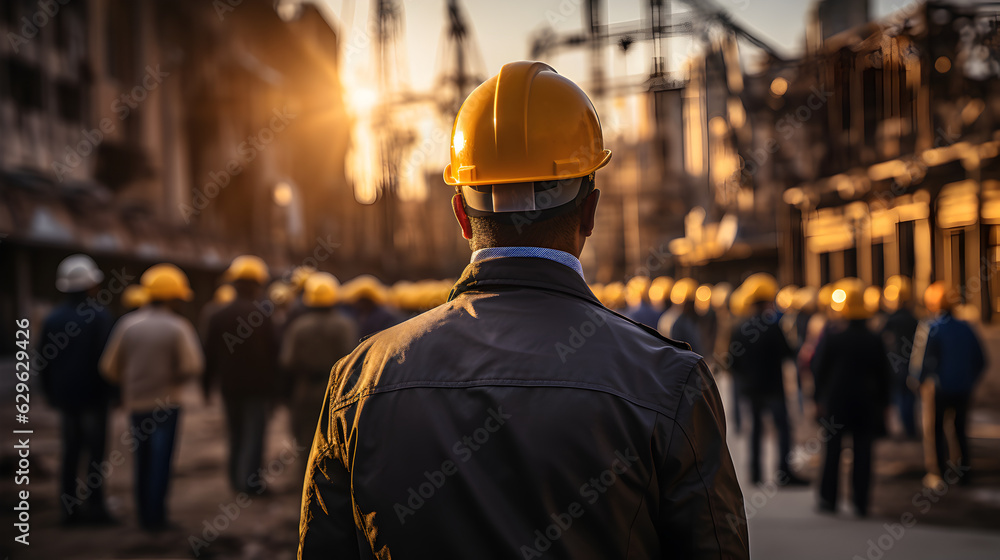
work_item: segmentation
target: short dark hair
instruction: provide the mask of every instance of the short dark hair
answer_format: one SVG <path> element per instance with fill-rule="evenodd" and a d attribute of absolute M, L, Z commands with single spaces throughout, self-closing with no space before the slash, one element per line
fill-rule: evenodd
<path fill-rule="evenodd" d="M 470 244 L 473 251 L 490 247 L 528 246 L 553 248 L 560 247 L 571 247 L 575 242 L 575 235 L 580 226 L 582 206 L 547 219 L 531 221 L 531 215 L 522 213 L 512 219 L 503 219 L 495 217 L 469 217 L 473 235 Z"/>

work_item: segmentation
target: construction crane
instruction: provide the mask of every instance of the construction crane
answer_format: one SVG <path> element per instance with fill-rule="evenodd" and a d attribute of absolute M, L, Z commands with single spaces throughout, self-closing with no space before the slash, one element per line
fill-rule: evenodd
<path fill-rule="evenodd" d="M 531 39 L 531 56 L 536 59 L 544 58 L 564 49 L 590 48 L 590 89 L 598 97 L 607 89 L 603 77 L 601 58 L 602 49 L 616 44 L 626 51 L 636 41 L 650 41 L 653 48 L 653 62 L 649 77 L 660 83 L 670 70 L 665 65 L 666 54 L 662 39 L 679 36 L 706 35 L 712 25 L 717 25 L 759 48 L 775 60 L 782 61 L 781 55 L 765 41 L 732 20 L 727 12 L 708 0 L 689 0 L 680 2 L 690 7 L 691 11 L 678 14 L 672 12 L 669 0 L 649 0 L 649 21 L 638 20 L 614 24 L 605 24 L 601 22 L 602 5 L 601 0 L 586 0 L 586 30 L 561 34 L 548 27 L 535 33 Z"/>

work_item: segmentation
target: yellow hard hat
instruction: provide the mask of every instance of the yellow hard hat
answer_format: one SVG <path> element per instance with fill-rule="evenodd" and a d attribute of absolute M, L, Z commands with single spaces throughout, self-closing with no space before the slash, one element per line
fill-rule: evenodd
<path fill-rule="evenodd" d="M 307 280 L 312 274 L 316 272 L 316 269 L 310 266 L 303 265 L 294 268 L 292 272 L 290 282 L 294 291 L 298 293 L 302 291 Z"/>
<path fill-rule="evenodd" d="M 928 311 L 935 313 L 953 309 L 955 305 L 960 299 L 957 290 L 946 283 L 942 281 L 937 281 L 928 286 L 924 293 L 924 304 Z"/>
<path fill-rule="evenodd" d="M 834 283 L 834 288 L 831 294 L 831 301 L 830 308 L 841 316 L 847 319 L 868 319 L 872 314 L 865 301 L 865 292 L 868 288 L 862 280 L 849 276 Z"/>
<path fill-rule="evenodd" d="M 748 309 L 746 291 L 742 283 L 738 288 L 731 293 L 729 298 L 730 308 L 733 315 L 738 317 L 747 315 Z"/>
<path fill-rule="evenodd" d="M 532 183 L 586 177 L 607 164 L 612 153 L 604 148 L 601 125 L 595 109 L 589 98 L 575 83 L 559 74 L 550 66 L 542 62 L 520 61 L 505 64 L 498 73 L 474 90 L 465 101 L 456 117 L 451 138 L 450 161 L 443 173 L 447 185 L 460 186 L 467 205 L 476 210 L 491 212 L 542 210 L 559 206 L 573 200 L 580 189 L 565 189 L 561 194 L 541 196 Z M 471 187 L 504 185 L 503 193 Z"/>
<path fill-rule="evenodd" d="M 626 303 L 630 306 L 638 306 L 647 298 L 651 283 L 649 278 L 645 276 L 635 276 L 628 281 L 625 286 L 625 291 Z"/>
<path fill-rule="evenodd" d="M 367 274 L 363 274 L 345 283 L 343 287 L 344 297 L 349 302 L 356 302 L 362 299 L 368 299 L 380 305 L 388 302 L 389 298 L 389 293 L 385 286 L 375 277 Z"/>
<path fill-rule="evenodd" d="M 650 301 L 656 304 L 660 304 L 664 302 L 668 299 L 674 283 L 673 278 L 666 276 L 660 276 L 651 281 L 649 292 Z"/>
<path fill-rule="evenodd" d="M 912 297 L 912 287 L 910 279 L 904 276 L 894 275 L 887 279 L 886 284 L 883 290 L 883 295 L 887 308 L 894 310 L 911 301 Z"/>
<path fill-rule="evenodd" d="M 331 274 L 324 272 L 313 272 L 304 282 L 303 301 L 304 306 L 316 308 L 333 306 L 338 300 L 339 290 L 339 284 L 336 278 Z"/>
<path fill-rule="evenodd" d="M 684 278 L 677 281 L 673 286 L 670 293 L 670 299 L 673 304 L 678 305 L 695 300 L 696 292 L 699 286 L 697 282 L 691 278 Z"/>
<path fill-rule="evenodd" d="M 711 308 L 712 300 L 712 288 L 711 284 L 703 284 L 697 288 L 695 292 L 695 305 L 698 312 L 703 314 Z"/>
<path fill-rule="evenodd" d="M 230 282 L 241 280 L 246 280 L 255 282 L 262 285 L 266 283 L 269 279 L 269 271 L 265 262 L 258 257 L 251 255 L 242 255 L 235 258 L 224 274 L 225 281 Z"/>
<path fill-rule="evenodd" d="M 153 266 L 146 270 L 140 278 L 140 283 L 147 291 L 151 301 L 164 301 L 177 299 L 190 301 L 194 295 L 190 287 L 187 276 L 176 266 L 168 263 L 161 263 Z"/>
<path fill-rule="evenodd" d="M 827 310 L 830 308 L 832 301 L 832 294 L 836 288 L 834 283 L 828 283 L 820 288 L 817 293 L 817 304 L 821 310 Z"/>
<path fill-rule="evenodd" d="M 753 274 L 747 278 L 741 286 L 746 301 L 746 305 L 749 306 L 759 302 L 769 302 L 774 300 L 778 291 L 778 285 L 774 277 L 769 274 L 760 272 Z"/>
<path fill-rule="evenodd" d="M 136 309 L 148 303 L 150 299 L 147 291 L 141 284 L 132 284 L 125 287 L 121 297 L 121 304 L 127 309 Z"/>
<path fill-rule="evenodd" d="M 799 287 L 790 284 L 785 286 L 778 290 L 777 294 L 775 296 L 775 303 L 779 310 L 786 312 L 794 308 L 794 297 Z"/>
<path fill-rule="evenodd" d="M 882 295 L 882 289 L 873 285 L 866 288 L 863 293 L 864 305 L 872 315 L 879 312 Z"/>
<path fill-rule="evenodd" d="M 268 298 L 277 305 L 283 305 L 287 303 L 291 300 L 293 292 L 289 284 L 281 281 L 276 281 L 271 284 L 268 289 Z"/>
<path fill-rule="evenodd" d="M 624 306 L 625 299 L 625 289 L 623 283 L 615 281 L 605 285 L 602 296 L 602 303 L 607 307 L 613 309 L 618 309 Z"/>
<path fill-rule="evenodd" d="M 213 301 L 221 304 L 225 304 L 231 302 L 236 299 L 236 290 L 231 284 L 221 284 L 216 290 L 213 295 Z"/>

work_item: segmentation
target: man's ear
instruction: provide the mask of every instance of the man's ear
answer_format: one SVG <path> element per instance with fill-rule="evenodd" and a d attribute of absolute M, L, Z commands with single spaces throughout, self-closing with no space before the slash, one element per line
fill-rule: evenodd
<path fill-rule="evenodd" d="M 580 231 L 584 237 L 588 237 L 592 235 L 596 219 L 596 212 L 600 195 L 600 191 L 596 189 L 584 200 L 581 214 Z"/>
<path fill-rule="evenodd" d="M 472 230 L 470 221 L 468 216 L 466 213 L 461 195 L 456 193 L 453 197 L 452 202 L 453 210 L 456 218 L 462 230 L 464 239 L 472 240 Z"/>

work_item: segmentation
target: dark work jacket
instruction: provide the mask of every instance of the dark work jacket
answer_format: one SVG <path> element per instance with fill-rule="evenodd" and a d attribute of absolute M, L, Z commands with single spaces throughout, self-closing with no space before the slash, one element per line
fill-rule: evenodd
<path fill-rule="evenodd" d="M 934 380 L 939 393 L 950 396 L 967 396 L 971 394 L 976 383 L 986 367 L 986 361 L 982 346 L 968 322 L 957 319 L 949 312 L 947 312 L 931 323 L 922 364 L 921 381 L 929 378 Z"/>
<path fill-rule="evenodd" d="M 889 362 L 893 372 L 893 386 L 895 390 L 906 390 L 906 380 L 908 376 L 912 350 L 919 321 L 910 309 L 902 307 L 888 316 L 881 333 L 886 349 Z"/>
<path fill-rule="evenodd" d="M 300 558 L 525 558 L 545 554 L 547 558 L 749 558 L 743 498 L 726 443 L 723 408 L 714 379 L 702 359 L 682 346 L 603 307 L 577 273 L 562 264 L 539 258 L 501 258 L 469 265 L 445 304 L 369 338 L 334 367 L 312 449 L 304 489 L 300 536 Z"/>
<path fill-rule="evenodd" d="M 96 302 L 92 305 L 81 295 L 71 295 L 51 312 L 44 322 L 40 338 L 31 341 L 32 348 L 38 352 L 35 364 L 39 372 L 44 393 L 52 406 L 62 410 L 78 410 L 92 406 L 106 406 L 112 391 L 99 373 L 98 362 L 107 343 L 114 321 L 110 313 Z"/>
<path fill-rule="evenodd" d="M 203 380 L 206 393 L 217 383 L 224 397 L 277 397 L 281 382 L 277 367 L 277 342 L 270 316 L 274 311 L 273 303 L 267 300 L 259 301 L 237 298 L 210 316 L 204 342 L 205 348 L 205 373 Z"/>
<path fill-rule="evenodd" d="M 780 325 L 780 314 L 771 310 L 766 312 L 752 315 L 734 328 L 730 339 L 729 354 L 731 358 L 731 369 L 740 394 L 752 397 L 782 397 L 784 392 L 782 367 L 785 360 L 791 359 L 793 354 Z"/>
<path fill-rule="evenodd" d="M 815 399 L 824 415 L 834 423 L 846 426 L 846 430 L 880 435 L 885 432 L 884 411 L 889 402 L 889 382 L 891 370 L 881 338 L 869 330 L 864 320 L 856 320 L 830 328 L 820 340 L 812 364 L 812 369 L 815 376 Z"/>

